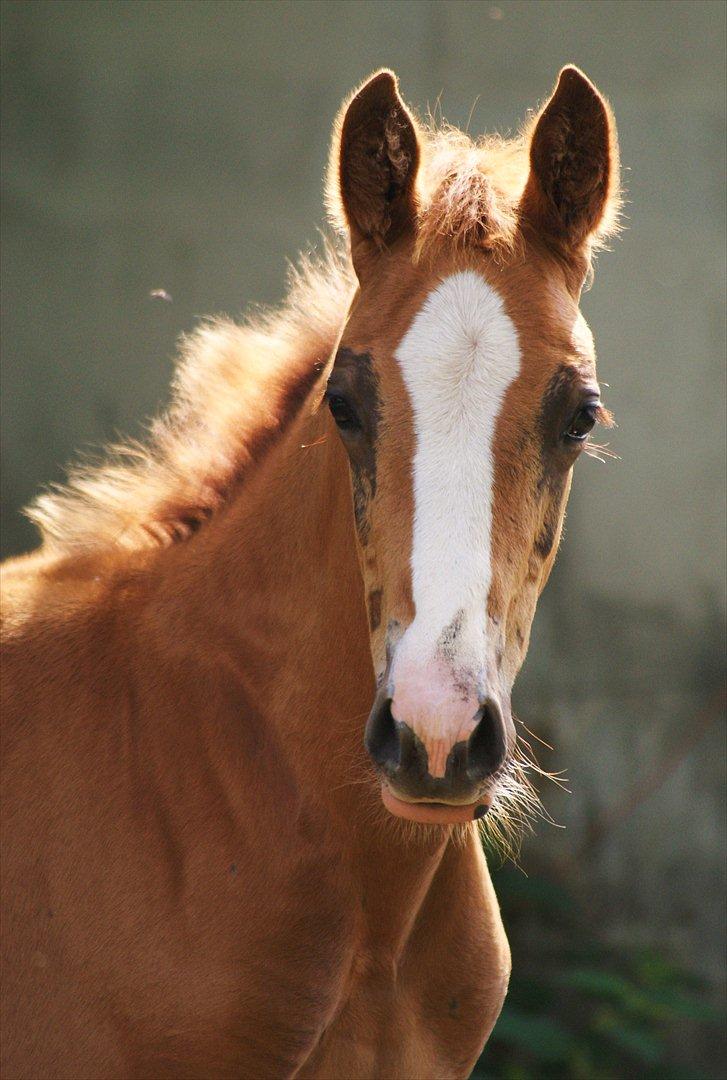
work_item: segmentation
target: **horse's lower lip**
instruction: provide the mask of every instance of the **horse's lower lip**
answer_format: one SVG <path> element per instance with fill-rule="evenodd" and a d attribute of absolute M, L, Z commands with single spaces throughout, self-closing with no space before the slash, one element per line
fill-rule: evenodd
<path fill-rule="evenodd" d="M 396 816 L 424 824 L 453 824 L 470 822 L 475 820 L 475 812 L 478 807 L 489 807 L 489 800 L 485 797 L 473 803 L 465 805 L 453 805 L 442 803 L 415 803 L 407 802 L 396 797 L 385 782 L 382 785 L 382 800 L 389 812 Z"/>

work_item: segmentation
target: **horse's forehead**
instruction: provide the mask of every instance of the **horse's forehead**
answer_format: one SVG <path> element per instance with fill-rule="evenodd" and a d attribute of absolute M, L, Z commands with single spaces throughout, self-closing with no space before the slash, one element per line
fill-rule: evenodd
<path fill-rule="evenodd" d="M 539 398 L 554 371 L 570 360 L 579 369 L 594 366 L 593 336 L 577 305 L 564 293 L 533 276 L 487 274 L 472 268 L 452 271 L 424 284 L 411 306 L 391 348 L 377 358 L 393 375 L 393 382 L 404 388 L 408 399 L 438 398 L 441 408 L 448 401 L 457 405 L 457 416 L 464 421 L 481 409 L 492 415 L 492 402 L 502 405 L 506 388 L 519 377 L 519 402 L 531 396 L 533 409 L 539 407 Z M 384 381 L 391 387 L 391 379 L 384 377 Z"/>
<path fill-rule="evenodd" d="M 521 370 L 521 347 L 517 328 L 506 308 L 503 296 L 480 274 L 473 270 L 464 270 L 449 275 L 437 283 L 425 296 L 397 347 L 394 358 L 400 370 L 416 413 L 431 412 L 430 419 L 445 429 L 451 429 L 458 420 L 464 421 L 478 411 L 493 414 L 507 388 Z"/>

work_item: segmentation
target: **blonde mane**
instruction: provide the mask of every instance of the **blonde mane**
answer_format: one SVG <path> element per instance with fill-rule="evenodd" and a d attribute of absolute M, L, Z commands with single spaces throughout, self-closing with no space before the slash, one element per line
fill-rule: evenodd
<path fill-rule="evenodd" d="M 254 460 L 285 427 L 329 358 L 340 334 L 356 279 L 341 246 L 327 244 L 322 258 L 304 258 L 291 270 L 287 300 L 280 308 L 239 325 L 228 319 L 210 319 L 182 340 L 170 408 L 151 425 L 148 444 L 131 443 L 111 448 L 104 464 L 73 469 L 67 484 L 41 495 L 25 513 L 39 527 L 45 547 L 67 552 L 102 547 L 138 548 L 170 543 L 188 537 L 221 506 Z M 511 141 L 494 135 L 475 141 L 467 134 L 447 125 L 419 124 L 422 158 L 418 181 L 419 209 L 416 255 L 418 259 L 442 246 L 477 247 L 499 256 L 515 251 L 518 240 L 518 205 L 527 179 L 529 135 L 535 118 Z M 346 223 L 331 169 L 326 200 L 332 225 L 345 235 Z M 606 236 L 614 227 L 613 215 L 600 231 Z"/>
<path fill-rule="evenodd" d="M 516 137 L 508 140 L 498 135 L 489 135 L 476 140 L 458 129 L 443 125 L 438 128 L 431 123 L 424 131 L 424 160 L 423 205 L 418 236 L 418 251 L 422 253 L 438 244 L 449 243 L 459 247 L 477 247 L 502 257 L 518 252 L 520 240 L 520 203 L 530 172 L 530 143 L 539 114 L 532 113 Z M 588 254 L 593 255 L 618 231 L 622 202 L 617 165 L 602 220 L 588 241 Z"/>
<path fill-rule="evenodd" d="M 239 483 L 252 463 L 279 434 L 299 408 L 333 351 L 351 298 L 354 279 L 348 261 L 330 244 L 321 259 L 304 258 L 290 271 L 288 298 L 281 308 L 255 316 L 241 326 L 226 318 L 209 319 L 182 340 L 169 409 L 152 423 L 147 444 L 132 442 L 110 448 L 105 463 L 73 469 L 66 484 L 40 496 L 26 512 L 40 529 L 45 547 L 67 552 L 112 547 L 131 549 L 168 544 L 188 537 L 225 502 L 232 487 Z"/>

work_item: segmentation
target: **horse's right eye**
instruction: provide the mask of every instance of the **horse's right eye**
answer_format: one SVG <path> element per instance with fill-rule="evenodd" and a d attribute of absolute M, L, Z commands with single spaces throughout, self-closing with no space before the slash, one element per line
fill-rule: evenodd
<path fill-rule="evenodd" d="M 572 443 L 581 443 L 586 441 L 588 436 L 598 420 L 600 405 L 598 402 L 591 402 L 578 410 L 572 419 L 564 435 L 565 440 Z"/>
<path fill-rule="evenodd" d="M 338 427 L 345 431 L 357 430 L 360 426 L 357 418 L 353 410 L 347 401 L 339 395 L 330 395 L 328 398 L 328 407 Z"/>

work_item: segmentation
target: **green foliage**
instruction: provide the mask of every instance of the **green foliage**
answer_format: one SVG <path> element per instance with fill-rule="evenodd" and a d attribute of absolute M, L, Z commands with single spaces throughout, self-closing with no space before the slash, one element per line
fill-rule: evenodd
<path fill-rule="evenodd" d="M 586 915 L 571 891 L 543 876 L 529 878 L 510 865 L 492 872 L 513 952 L 513 975 L 506 1004 L 485 1051 L 472 1074 L 473 1080 L 660 1080 L 709 1080 L 698 1068 L 674 1065 L 673 1045 L 680 1037 L 686 1040 L 696 1025 L 708 1025 L 718 1031 L 722 1016 L 705 998 L 703 986 L 660 952 L 645 949 L 617 950 L 603 941 L 598 920 Z"/>

